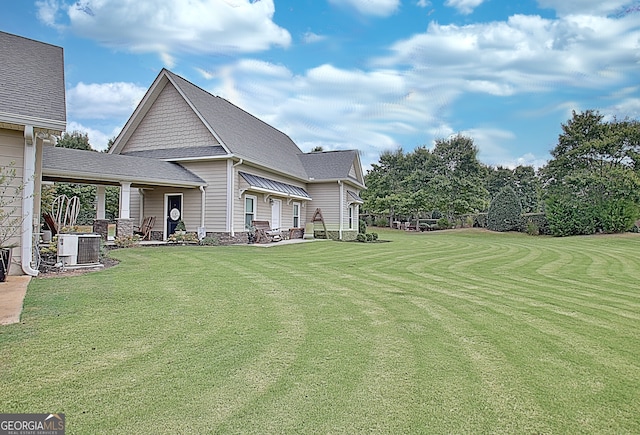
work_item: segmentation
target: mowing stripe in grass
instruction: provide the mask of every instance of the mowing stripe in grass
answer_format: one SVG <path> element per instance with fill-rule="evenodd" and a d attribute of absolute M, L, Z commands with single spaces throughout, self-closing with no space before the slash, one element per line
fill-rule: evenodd
<path fill-rule="evenodd" d="M 0 329 L 0 400 L 6 412 L 25 412 L 52 407 L 67 414 L 68 433 L 573 433 L 640 433 L 640 341 L 638 337 L 640 298 L 637 285 L 640 273 L 637 236 L 611 236 L 559 239 L 470 231 L 413 234 L 381 232 L 392 244 L 316 243 L 261 249 L 250 247 L 176 247 L 117 251 L 122 264 L 104 272 L 69 279 L 33 280 L 25 302 L 24 323 Z"/>

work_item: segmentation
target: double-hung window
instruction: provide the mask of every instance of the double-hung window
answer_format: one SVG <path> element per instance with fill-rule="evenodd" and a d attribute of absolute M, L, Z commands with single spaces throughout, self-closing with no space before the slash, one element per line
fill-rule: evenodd
<path fill-rule="evenodd" d="M 300 204 L 298 203 L 293 203 L 293 228 L 299 228 L 300 226 Z"/>
<path fill-rule="evenodd" d="M 249 229 L 252 225 L 252 221 L 256 220 L 256 211 L 257 199 L 255 196 L 245 195 L 245 229 Z"/>

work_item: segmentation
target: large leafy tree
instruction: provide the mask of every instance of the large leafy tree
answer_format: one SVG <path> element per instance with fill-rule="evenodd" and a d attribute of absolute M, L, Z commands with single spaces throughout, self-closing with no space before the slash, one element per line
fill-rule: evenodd
<path fill-rule="evenodd" d="M 518 166 L 513 169 L 497 166 L 499 167 L 489 169 L 486 180 L 486 184 L 489 195 L 492 200 L 504 187 L 510 187 L 515 192 L 519 199 L 523 213 L 531 213 L 540 211 L 541 207 L 540 198 L 540 183 L 533 166 Z"/>
<path fill-rule="evenodd" d="M 446 140 L 438 140 L 432 152 L 425 147 L 418 147 L 413 152 L 405 154 L 401 149 L 391 152 L 386 152 L 381 155 L 378 163 L 373 165 L 366 177 L 367 190 L 362 194 L 365 201 L 363 210 L 376 214 L 385 214 L 392 218 L 416 216 L 437 209 L 450 216 L 485 210 L 488 204 L 488 193 L 485 187 L 486 168 L 477 160 L 477 150 L 471 139 L 463 136 L 456 136 Z"/>
<path fill-rule="evenodd" d="M 434 176 L 427 185 L 432 189 L 433 195 L 436 201 L 435 208 L 451 216 L 487 210 L 489 195 L 485 187 L 486 167 L 480 163 L 477 157 L 478 151 L 471 138 L 459 135 L 447 139 L 438 140 L 433 151 L 433 156 L 431 170 Z"/>
<path fill-rule="evenodd" d="M 545 187 L 545 202 L 547 216 L 552 233 L 556 235 L 590 234 L 597 231 L 612 232 L 621 232 L 629 229 L 640 214 L 640 123 L 630 120 L 605 122 L 603 114 L 593 111 L 588 111 L 581 113 L 573 113 L 572 119 L 562 126 L 562 132 L 559 137 L 558 144 L 551 153 L 554 158 L 541 171 Z"/>
<path fill-rule="evenodd" d="M 56 146 L 67 148 L 77 149 L 82 150 L 94 151 L 89 142 L 88 134 L 78 131 L 72 131 L 71 133 L 65 132 L 61 137 L 58 142 Z"/>

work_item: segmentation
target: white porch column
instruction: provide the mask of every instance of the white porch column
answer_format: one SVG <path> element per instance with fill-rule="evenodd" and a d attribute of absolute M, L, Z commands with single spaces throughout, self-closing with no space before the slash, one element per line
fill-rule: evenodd
<path fill-rule="evenodd" d="M 131 186 L 131 182 L 121 182 L 119 208 L 120 206 L 119 215 L 119 219 L 130 219 L 130 206 Z"/>
<path fill-rule="evenodd" d="M 105 186 L 99 185 L 98 184 L 96 192 L 96 219 L 104 220 L 106 215 L 106 193 Z"/>

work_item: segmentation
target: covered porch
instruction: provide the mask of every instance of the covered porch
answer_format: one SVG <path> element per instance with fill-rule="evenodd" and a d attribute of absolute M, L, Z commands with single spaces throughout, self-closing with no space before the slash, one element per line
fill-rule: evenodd
<path fill-rule="evenodd" d="M 134 195 L 140 198 L 140 204 L 131 204 L 132 193 L 162 188 L 183 189 L 200 189 L 203 196 L 206 182 L 178 164 L 153 159 L 55 147 L 45 147 L 43 151 L 42 182 L 58 182 L 96 185 L 96 213 L 93 226 L 95 232 L 99 234 L 106 240 L 111 220 L 106 218 L 106 186 L 117 186 L 119 190 L 119 199 L 115 236 L 120 237 L 133 236 L 135 227 L 141 226 L 144 215 L 144 195 Z M 132 219 L 131 211 L 134 205 L 140 209 L 139 219 Z M 164 215 L 157 217 L 163 219 Z"/>

